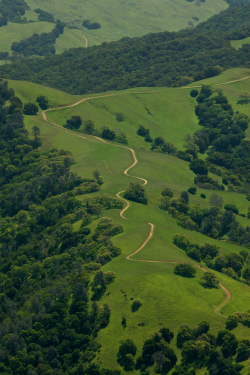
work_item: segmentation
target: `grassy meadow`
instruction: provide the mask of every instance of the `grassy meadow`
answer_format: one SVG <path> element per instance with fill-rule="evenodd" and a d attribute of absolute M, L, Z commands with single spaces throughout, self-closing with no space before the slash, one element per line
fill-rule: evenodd
<path fill-rule="evenodd" d="M 42 0 L 26 0 L 31 9 L 41 8 L 53 14 L 55 18 L 58 18 L 65 22 L 69 22 L 77 26 L 82 29 L 81 25 L 83 20 L 88 19 L 92 22 L 99 22 L 101 25 L 101 29 L 95 30 L 84 29 L 84 33 L 89 41 L 89 45 L 99 44 L 103 42 L 108 42 L 114 40 L 118 40 L 123 37 L 127 36 L 131 37 L 144 35 L 150 32 L 158 32 L 167 30 L 172 31 L 177 31 L 188 26 L 188 21 L 194 25 L 207 19 L 214 14 L 217 14 L 228 6 L 224 0 L 211 0 L 204 3 L 197 0 L 191 3 L 184 0 L 158 0 L 153 2 L 148 0 L 140 0 L 128 2 L 107 0 L 103 3 L 96 0 L 86 0 L 81 2 L 76 0 L 69 1 L 65 0 Z M 193 20 L 192 17 L 198 17 L 199 21 Z"/>
<path fill-rule="evenodd" d="M 109 325 L 99 333 L 98 340 L 102 345 L 96 361 L 106 368 L 121 369 L 116 362 L 116 354 L 120 339 L 132 338 L 137 345 L 139 355 L 143 343 L 153 331 L 160 329 L 162 325 L 167 326 L 176 334 L 181 324 L 197 325 L 201 320 L 209 320 L 212 334 L 225 327 L 225 317 L 236 311 L 244 312 L 249 310 L 250 298 L 250 288 L 222 274 L 217 274 L 221 282 L 232 294 L 231 300 L 216 315 L 215 310 L 226 298 L 222 289 L 204 289 L 199 282 L 203 272 L 197 269 L 196 278 L 188 279 L 173 275 L 175 263 L 151 263 L 138 260 L 147 260 L 171 262 L 180 261 L 196 264 L 171 242 L 175 233 L 185 232 L 192 242 L 202 244 L 208 241 L 219 245 L 221 253 L 238 252 L 243 248 L 238 246 L 206 237 L 199 233 L 180 228 L 172 217 L 158 208 L 161 192 L 166 187 L 170 187 L 177 198 L 182 191 L 193 185 L 194 175 L 188 168 L 188 163 L 171 156 L 140 149 L 141 146 L 149 146 L 136 133 L 139 123 L 150 129 L 152 137 L 161 135 L 181 149 L 184 135 L 196 131 L 199 127 L 194 111 L 196 101 L 189 96 L 190 89 L 144 88 L 119 92 L 114 96 L 86 101 L 76 107 L 48 112 L 48 118 L 62 126 L 71 115 L 80 115 L 84 120 L 92 119 L 98 127 L 105 124 L 114 129 L 118 128 L 124 130 L 128 136 L 129 144 L 136 152 L 138 163 L 129 173 L 147 179 L 146 190 L 150 203 L 146 206 L 132 202 L 130 208 L 124 214 L 128 220 L 122 219 L 119 215 L 119 210 L 104 211 L 105 215 L 124 226 L 124 232 L 112 239 L 113 244 L 122 248 L 122 254 L 103 267 L 103 271 L 112 271 L 116 273 L 115 282 L 109 286 L 100 303 L 107 303 L 111 309 L 111 317 Z M 77 163 L 71 168 L 81 176 L 91 177 L 94 170 L 99 170 L 104 179 L 101 192 L 113 195 L 122 190 L 135 178 L 125 176 L 123 172 L 134 161 L 130 151 L 112 144 L 106 144 L 90 136 L 54 127 L 44 121 L 39 112 L 38 116 L 24 118 L 28 131 L 35 125 L 39 125 L 43 142 L 42 151 L 53 148 L 71 150 Z M 34 102 L 38 94 L 46 94 L 54 108 L 79 101 L 81 97 L 71 95 L 46 87 L 26 82 L 10 81 L 9 85 L 24 102 L 30 101 Z M 247 90 L 249 80 L 223 85 L 224 82 L 245 77 L 250 74 L 247 69 L 234 69 L 206 81 L 221 86 L 235 109 L 250 114 L 250 105 L 237 105 L 239 91 Z M 219 193 L 223 198 L 225 203 L 235 203 L 239 208 L 241 213 L 246 213 L 248 205 L 244 195 L 224 191 Z M 209 207 L 209 196 L 213 191 L 198 189 L 196 196 L 190 196 L 190 205 L 199 203 L 203 207 Z M 130 261 L 125 258 L 137 249 L 149 235 L 149 222 L 156 226 L 153 236 L 144 249 L 132 258 L 138 261 Z M 250 333 L 248 328 L 240 326 L 234 330 L 238 338 L 243 338 Z M 135 313 L 131 312 L 132 299 L 139 299 L 143 306 Z M 120 123 L 115 120 L 115 116 L 119 111 L 125 115 L 125 121 Z M 127 328 L 123 329 L 121 322 L 123 315 L 127 320 Z M 244 226 L 249 225 L 248 219 L 238 217 Z M 201 192 L 208 196 L 205 200 L 199 197 Z M 172 345 L 179 355 L 174 339 Z M 83 200 L 85 195 L 78 198 Z"/>
<path fill-rule="evenodd" d="M 241 48 L 243 44 L 249 44 L 250 42 L 250 37 L 240 40 L 235 40 L 231 41 L 231 46 L 236 49 L 237 49 Z"/>

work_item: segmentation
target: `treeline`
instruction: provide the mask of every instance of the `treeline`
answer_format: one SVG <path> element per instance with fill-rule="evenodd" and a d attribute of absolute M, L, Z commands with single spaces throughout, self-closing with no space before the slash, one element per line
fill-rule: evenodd
<path fill-rule="evenodd" d="M 11 47 L 11 50 L 26 57 L 34 55 L 42 56 L 46 56 L 55 55 L 56 51 L 54 44 L 55 44 L 57 38 L 62 34 L 64 30 L 64 26 L 58 22 L 55 27 L 50 33 L 34 34 L 30 37 L 19 42 L 14 42 Z"/>
<path fill-rule="evenodd" d="M 47 85 L 75 94 L 95 93 L 110 90 L 120 90 L 132 87 L 153 86 L 169 86 L 173 87 L 187 84 L 194 80 L 198 80 L 219 74 L 221 70 L 236 67 L 249 67 L 249 58 L 250 46 L 246 44 L 238 50 L 233 49 L 228 38 L 232 30 L 241 31 L 249 28 L 250 5 L 243 7 L 233 7 L 225 11 L 192 29 L 176 32 L 167 32 L 151 34 L 138 38 L 124 38 L 117 42 L 105 43 L 99 46 L 94 46 L 87 49 L 83 48 L 73 49 L 59 56 L 51 57 L 42 61 L 35 61 L 15 64 L 1 67 L 0 71 L 1 75 L 14 79 L 25 80 Z"/>
<path fill-rule="evenodd" d="M 2 0 L 0 3 L 0 11 L 1 15 L 0 20 L 0 27 L 2 26 L 6 26 L 8 22 L 8 21 L 13 22 L 20 23 L 27 22 L 27 20 L 21 17 L 25 15 L 25 11 L 30 9 L 30 8 L 27 3 L 23 0 Z"/>
<path fill-rule="evenodd" d="M 41 144 L 39 127 L 34 126 L 32 130 L 32 140 L 24 126 L 21 100 L 15 96 L 14 90 L 8 88 L 6 82 L 0 84 L 0 157 L 1 161 L 0 178 L 0 301 L 0 374 L 41 375 L 51 373 L 59 375 L 67 373 L 74 374 L 84 374 L 88 369 L 100 346 L 96 339 L 98 331 L 108 325 L 111 312 L 108 305 L 96 303 L 105 292 L 108 284 L 114 281 L 116 275 L 112 272 L 103 273 L 99 268 L 120 254 L 121 250 L 112 244 L 112 237 L 123 231 L 123 226 L 112 222 L 109 218 L 99 218 L 105 209 L 123 207 L 120 199 L 102 195 L 91 197 L 89 193 L 99 191 L 103 181 L 98 171 L 93 171 L 93 179 L 85 179 L 77 176 L 69 170 L 74 160 L 70 152 L 54 150 L 42 153 L 37 149 Z M 100 370 L 102 375 L 120 375 L 119 371 Z M 96 228 L 92 230 L 87 226 L 94 220 L 98 220 Z M 83 202 L 75 197 L 80 194 L 85 195 Z"/>
<path fill-rule="evenodd" d="M 200 207 L 200 205 L 190 206 L 189 203 L 189 193 L 184 190 L 179 198 L 173 198 L 173 193 L 166 193 L 164 189 L 159 207 L 159 208 L 169 213 L 173 218 L 177 219 L 177 224 L 183 228 L 198 231 L 207 236 L 217 239 L 227 240 L 245 247 L 250 248 L 250 227 L 248 226 L 244 228 L 236 221 L 234 209 L 231 205 L 226 206 L 224 211 L 219 198 L 217 202 L 217 197 L 215 194 L 215 200 L 210 202 L 214 205 L 209 209 Z"/>
<path fill-rule="evenodd" d="M 195 112 L 199 120 L 200 129 L 192 136 L 186 137 L 186 154 L 191 155 L 195 159 L 190 164 L 190 168 L 197 176 L 194 183 L 210 183 L 217 189 L 224 189 L 223 185 L 220 185 L 207 176 L 209 170 L 214 173 L 223 177 L 222 182 L 229 187 L 230 191 L 248 192 L 250 179 L 250 161 L 249 157 L 250 149 L 250 142 L 245 139 L 246 135 L 245 133 L 249 125 L 249 116 L 238 112 L 234 113 L 232 107 L 228 102 L 228 99 L 224 96 L 222 91 L 219 90 L 216 95 L 211 85 L 203 85 L 201 90 L 196 99 L 199 104 L 195 107 Z M 205 161 L 197 158 L 197 151 L 201 153 L 207 152 L 208 156 Z M 191 90 L 191 95 L 194 95 L 195 90 Z M 186 161 L 188 159 L 183 157 Z"/>
<path fill-rule="evenodd" d="M 103 138 L 104 139 L 112 141 L 119 143 L 128 144 L 126 133 L 119 129 L 111 130 L 108 126 L 104 125 L 99 128 L 96 128 L 93 121 L 92 120 L 88 120 L 83 122 L 80 116 L 75 115 L 66 121 L 67 122 L 63 126 L 68 129 L 80 132 L 86 134 L 88 134 Z"/>
<path fill-rule="evenodd" d="M 143 374 L 149 374 L 152 370 L 158 374 L 166 375 L 172 370 L 172 375 L 194 375 L 202 369 L 206 369 L 208 375 L 213 375 L 218 373 L 222 375 L 239 375 L 244 366 L 239 363 L 247 360 L 250 354 L 250 344 L 249 340 L 237 340 L 236 336 L 228 329 L 222 329 L 218 331 L 216 335 L 209 333 L 210 324 L 206 321 L 202 321 L 194 327 L 187 324 L 182 324 L 178 331 L 176 339 L 177 346 L 181 351 L 181 362 L 176 366 L 177 358 L 176 354 L 170 346 L 175 334 L 168 328 L 164 327 L 157 331 L 153 332 L 149 338 L 144 342 L 141 352 L 138 353 L 137 347 L 132 339 L 122 340 L 117 355 L 117 362 L 127 371 L 139 370 Z M 99 370 L 99 366 L 93 364 L 92 373 L 98 375 L 102 373 Z M 239 313 L 239 316 L 235 316 L 229 317 L 240 320 L 240 316 L 245 315 Z M 228 318 L 226 325 L 230 326 Z"/>

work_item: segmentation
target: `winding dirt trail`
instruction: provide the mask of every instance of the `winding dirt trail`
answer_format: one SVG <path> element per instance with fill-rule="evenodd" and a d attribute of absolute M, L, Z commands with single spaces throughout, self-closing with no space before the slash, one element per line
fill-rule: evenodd
<path fill-rule="evenodd" d="M 42 118 L 47 122 L 51 124 L 62 131 L 83 139 L 94 142 L 96 142 L 90 139 L 67 130 L 59 125 L 49 120 L 48 119 L 46 113 L 52 111 L 61 110 L 66 108 L 70 108 L 76 106 L 85 101 L 114 96 L 132 94 L 137 94 L 158 93 L 168 91 L 168 90 L 157 91 L 153 90 L 147 90 L 149 91 L 133 92 L 117 93 L 97 96 L 93 97 L 84 98 L 73 104 L 56 108 L 48 109 L 42 112 Z M 155 226 L 151 223 L 148 223 L 150 227 L 150 232 L 147 238 L 139 248 L 134 252 L 126 257 L 127 260 L 133 261 L 137 261 L 151 263 L 183 263 L 178 261 L 158 261 L 138 259 L 131 259 L 131 257 L 142 250 L 147 244 L 153 235 Z M 114 144 L 108 142 L 99 137 L 92 136 L 96 139 L 106 144 L 126 149 L 130 151 L 132 155 L 134 161 L 123 173 L 129 177 L 138 179 L 142 181 L 145 186 L 148 182 L 146 179 L 128 174 L 128 171 L 134 167 L 138 162 L 134 149 L 128 147 Z M 231 293 L 226 288 L 220 282 L 219 285 L 226 293 L 226 298 L 215 310 L 216 313 L 219 314 L 219 310 L 231 299 Z M 119 199 L 123 200 L 126 204 L 125 209 L 124 207 L 120 213 L 121 218 L 128 220 L 123 214 L 127 211 L 130 206 L 130 202 L 119 195 L 125 192 L 120 190 L 116 195 Z M 214 84 L 212 85 L 216 86 L 229 84 L 242 81 L 250 78 L 249 76 L 243 78 L 222 83 Z M 195 87 L 198 88 L 202 86 L 186 86 L 178 89 L 190 89 Z M 198 265 L 194 265 L 205 272 L 207 272 L 207 270 Z M 83 35 L 86 41 L 86 48 L 88 44 L 87 38 Z M 112 172 L 108 168 L 105 161 L 106 168 L 111 174 Z"/>

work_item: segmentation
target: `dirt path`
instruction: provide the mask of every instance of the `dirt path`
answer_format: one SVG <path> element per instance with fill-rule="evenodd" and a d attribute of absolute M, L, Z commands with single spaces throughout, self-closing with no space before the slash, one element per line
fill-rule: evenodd
<path fill-rule="evenodd" d="M 145 94 L 149 93 L 169 91 L 169 90 L 158 91 L 152 90 L 137 92 L 133 92 L 117 93 L 85 98 L 73 104 L 57 108 L 49 109 L 42 112 L 42 116 L 45 121 L 51 124 L 56 127 L 62 131 L 66 132 L 83 139 L 87 139 L 86 137 L 75 134 L 69 131 L 57 124 L 47 119 L 46 113 L 50 111 L 54 111 L 72 107 L 76 106 L 85 101 L 108 97 L 121 95 L 132 94 Z M 149 182 L 146 179 L 128 174 L 128 171 L 134 167 L 138 162 L 134 149 L 128 147 L 114 144 L 108 142 L 99 137 L 93 137 L 106 144 L 109 144 L 113 146 L 122 148 L 126 149 L 130 151 L 134 160 L 133 162 L 123 173 L 129 177 L 132 177 L 143 181 L 143 185 L 145 185 Z M 170 262 L 164 261 L 153 261 L 140 259 L 131 259 L 131 257 L 143 249 L 149 241 L 153 235 L 154 229 L 154 224 L 148 223 L 150 227 L 150 234 L 141 246 L 133 253 L 129 255 L 126 259 L 132 261 L 136 261 L 152 263 L 180 263 L 182 262 L 174 261 Z M 130 206 L 130 202 L 120 196 L 125 191 L 121 191 L 116 194 L 117 197 L 124 201 L 126 205 L 119 214 L 123 219 L 127 219 L 123 214 Z M 225 292 L 227 297 L 225 301 L 216 308 L 215 312 L 218 313 L 219 309 L 223 307 L 231 298 L 231 294 L 220 282 L 219 285 Z M 245 80 L 250 78 L 249 76 L 243 78 L 222 83 L 214 84 L 214 86 L 229 84 Z M 186 86 L 178 89 L 189 89 L 201 87 L 201 86 Z M 194 265 L 205 272 L 208 271 L 198 265 Z M 83 35 L 86 41 L 86 48 L 88 44 L 87 38 Z M 105 162 L 107 170 L 112 173 L 108 168 Z M 87 140 L 95 142 L 90 139 Z"/>
<path fill-rule="evenodd" d="M 131 254 L 126 257 L 127 260 L 141 262 L 153 263 L 157 263 L 174 264 L 183 263 L 185 262 L 175 261 L 156 261 L 140 259 L 131 259 L 131 257 L 141 251 L 147 244 L 152 237 L 153 236 L 154 228 L 155 228 L 154 224 L 148 223 L 150 227 L 150 232 L 147 238 L 139 248 Z M 219 314 L 219 310 L 229 302 L 231 298 L 231 294 L 229 290 L 225 289 L 227 288 L 220 283 L 219 284 L 219 285 L 226 294 L 226 299 L 215 309 L 215 313 Z M 194 266 L 205 272 L 209 272 L 207 270 L 199 265 Z"/>

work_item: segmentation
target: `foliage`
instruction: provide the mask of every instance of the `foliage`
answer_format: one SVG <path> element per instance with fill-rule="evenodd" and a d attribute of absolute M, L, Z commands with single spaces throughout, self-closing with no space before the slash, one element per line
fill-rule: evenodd
<path fill-rule="evenodd" d="M 173 197 L 173 193 L 171 189 L 170 188 L 166 188 L 162 191 L 161 195 L 163 196 L 167 196 L 171 198 Z"/>
<path fill-rule="evenodd" d="M 190 278 L 195 277 L 196 271 L 196 269 L 192 266 L 189 264 L 178 264 L 175 266 L 174 273 L 177 275 L 184 277 Z"/>
<path fill-rule="evenodd" d="M 121 341 L 117 355 L 117 362 L 123 367 L 125 371 L 133 371 L 134 367 L 134 357 L 136 354 L 137 348 L 135 344 L 132 339 L 126 339 L 128 340 Z"/>
<path fill-rule="evenodd" d="M 141 301 L 136 299 L 137 300 L 133 300 L 131 307 L 131 311 L 134 312 L 138 311 L 139 309 L 142 305 Z"/>
<path fill-rule="evenodd" d="M 138 183 L 133 183 L 131 182 L 129 186 L 130 187 L 127 187 L 124 193 L 124 198 L 132 201 L 146 205 L 147 205 L 147 198 L 145 194 L 145 188 Z"/>
<path fill-rule="evenodd" d="M 74 116 L 74 115 L 70 118 L 72 119 L 68 119 L 65 125 L 64 126 L 64 127 L 72 130 L 76 130 L 79 129 L 82 123 L 82 120 L 80 116 Z"/>
<path fill-rule="evenodd" d="M 108 325 L 111 313 L 108 304 L 99 305 L 95 302 L 89 303 L 91 287 L 93 296 L 97 297 L 116 276 L 113 272 L 103 273 L 99 268 L 120 254 L 121 250 L 112 244 L 111 238 L 124 230 L 122 225 L 113 223 L 111 219 L 105 218 L 99 219 L 93 231 L 87 227 L 105 209 L 121 207 L 121 201 L 116 198 L 105 196 L 86 197 L 82 202 L 75 197 L 80 191 L 84 194 L 99 190 L 100 186 L 95 180 L 78 177 L 69 170 L 74 161 L 70 152 L 55 149 L 45 152 L 38 151 L 40 130 L 36 125 L 32 128 L 34 139 L 30 139 L 28 131 L 24 127 L 21 100 L 15 96 L 14 90 L 8 88 L 7 81 L 0 83 L 1 109 L 0 133 L 1 137 L 0 148 L 1 167 L 0 174 L 0 212 L 1 216 L 0 237 L 0 293 L 1 297 L 0 318 L 0 338 L 1 372 L 26 375 L 27 369 L 40 374 L 54 373 L 54 368 L 59 373 L 84 373 L 84 368 L 91 373 L 95 366 L 99 374 L 109 374 L 95 365 L 86 365 L 94 359 L 100 346 L 96 339 L 98 331 Z M 76 231 L 73 225 L 80 221 L 80 225 Z"/>
<path fill-rule="evenodd" d="M 119 41 L 92 47 L 74 49 L 66 52 L 59 56 L 51 57 L 42 61 L 36 60 L 31 62 L 27 61 L 1 67 L 1 75 L 13 79 L 21 79 L 49 85 L 56 88 L 75 94 L 82 94 L 146 86 L 179 86 L 186 83 L 185 76 L 189 80 L 199 80 L 220 74 L 221 68 L 226 69 L 234 67 L 247 67 L 249 63 L 249 45 L 244 45 L 238 50 L 233 49 L 230 44 L 233 32 L 239 33 L 248 28 L 250 9 L 250 6 L 231 8 L 219 14 L 200 24 L 195 28 L 191 28 L 177 32 L 167 32 L 150 34 L 134 39 L 124 38 Z M 54 53 L 47 50 L 45 54 Z M 95 66 L 95 74 L 92 73 Z"/>
<path fill-rule="evenodd" d="M 46 110 L 49 106 L 49 102 L 48 98 L 44 95 L 39 95 L 36 100 L 36 101 L 42 110 Z"/>
<path fill-rule="evenodd" d="M 201 159 L 196 159 L 192 161 L 189 166 L 190 170 L 191 170 L 196 174 L 203 175 L 207 175 L 208 173 L 208 169 L 207 165 L 205 161 Z"/>
<path fill-rule="evenodd" d="M 25 103 L 24 106 L 24 114 L 27 115 L 36 115 L 38 113 L 39 109 L 35 104 L 28 102 L 30 103 Z"/>
<path fill-rule="evenodd" d="M 55 23 L 55 19 L 54 19 L 53 15 L 48 12 L 43 10 L 39 8 L 35 9 L 34 12 L 38 14 L 38 20 L 42 22 L 48 22 Z"/>
<path fill-rule="evenodd" d="M 218 288 L 219 281 L 215 275 L 214 273 L 210 272 L 205 272 L 201 279 L 201 284 L 206 288 Z"/>

